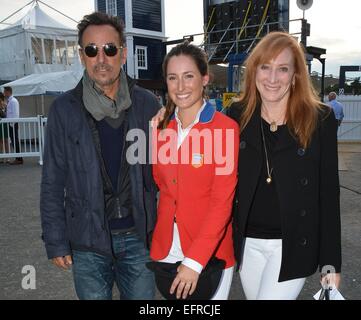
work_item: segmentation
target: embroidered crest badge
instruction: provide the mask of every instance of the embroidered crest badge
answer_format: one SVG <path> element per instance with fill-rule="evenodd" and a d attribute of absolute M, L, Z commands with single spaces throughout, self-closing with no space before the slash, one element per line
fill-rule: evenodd
<path fill-rule="evenodd" d="M 192 157 L 192 166 L 196 168 L 198 168 L 202 166 L 204 161 L 203 162 L 204 156 L 203 154 L 193 154 Z"/>

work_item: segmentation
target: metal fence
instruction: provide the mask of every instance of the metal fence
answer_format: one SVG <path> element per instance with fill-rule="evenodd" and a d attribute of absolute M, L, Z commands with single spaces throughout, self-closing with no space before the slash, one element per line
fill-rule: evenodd
<path fill-rule="evenodd" d="M 4 119 L 0 118 L 0 160 L 19 157 L 39 157 L 39 164 L 43 165 L 43 155 L 44 137 L 47 119 L 48 118 L 38 115 L 37 117 L 17 118 Z M 354 96 L 340 95 L 337 100 L 344 106 L 344 119 L 338 131 L 338 140 L 341 142 L 361 142 L 361 96 Z M 10 132 L 12 131 L 14 137 L 15 124 L 18 124 L 19 152 L 16 154 L 10 139 L 11 135 Z"/>
<path fill-rule="evenodd" d="M 361 95 L 356 96 L 340 95 L 337 99 L 343 106 L 344 118 L 338 131 L 338 140 L 342 142 L 361 142 Z M 327 99 L 324 100 L 327 101 Z"/>
<path fill-rule="evenodd" d="M 1 160 L 18 157 L 39 157 L 39 164 L 42 165 L 43 161 L 44 132 L 47 119 L 39 115 L 36 117 L 0 119 L 0 158 Z M 15 137 L 15 124 L 18 124 L 18 129 L 19 149 L 16 154 L 10 139 L 11 136 Z"/>

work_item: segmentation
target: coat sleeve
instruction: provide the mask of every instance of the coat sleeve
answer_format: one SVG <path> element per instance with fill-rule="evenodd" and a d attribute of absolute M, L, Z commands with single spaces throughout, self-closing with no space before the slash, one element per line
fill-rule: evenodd
<path fill-rule="evenodd" d="M 334 270 L 337 272 L 341 272 L 341 238 L 340 215 L 340 191 L 338 169 L 337 131 L 338 126 L 333 112 L 330 112 L 321 122 L 320 134 L 321 142 L 320 173 L 320 252 L 319 256 L 320 258 L 319 265 L 320 271 L 327 271 L 322 268 Z"/>
<path fill-rule="evenodd" d="M 231 130 L 233 133 L 233 145 L 231 151 L 227 156 L 229 163 L 232 167 L 230 171 L 225 174 L 215 173 L 210 195 L 209 208 L 208 214 L 200 228 L 196 238 L 194 239 L 190 248 L 185 252 L 185 256 L 194 260 L 205 266 L 214 253 L 225 234 L 227 226 L 228 226 L 231 220 L 231 212 L 234 194 L 237 181 L 238 156 L 239 144 L 239 128 L 236 122 L 231 121 L 232 125 L 226 130 Z M 229 143 L 230 138 L 227 139 L 226 135 L 222 134 L 222 154 L 226 155 L 226 143 Z M 223 167 L 223 165 L 216 165 L 215 168 Z"/>
<path fill-rule="evenodd" d="M 50 110 L 47 122 L 44 151 L 44 162 L 42 170 L 42 174 L 40 198 L 40 206 L 42 230 L 42 239 L 44 240 L 47 253 L 49 259 L 67 255 L 71 253 L 69 242 L 67 237 L 65 216 L 64 201 L 65 180 L 67 175 L 67 171 L 65 157 L 64 128 L 59 110 L 65 108 L 56 100 Z M 62 114 L 66 113 L 63 110 Z"/>
<path fill-rule="evenodd" d="M 151 118 L 156 115 L 158 111 L 161 107 L 159 102 L 154 94 L 146 90 L 144 90 L 142 105 L 144 106 L 144 129 L 148 134 L 146 135 L 147 143 L 151 144 L 151 150 L 153 150 L 153 134 L 156 129 L 152 129 L 150 125 Z M 147 153 L 147 159 L 146 164 L 143 168 L 143 176 L 145 184 L 145 188 L 148 190 L 152 190 L 157 189 L 156 183 L 154 181 L 154 172 L 152 175 L 152 170 L 154 170 L 152 164 L 151 166 L 153 153 Z"/>

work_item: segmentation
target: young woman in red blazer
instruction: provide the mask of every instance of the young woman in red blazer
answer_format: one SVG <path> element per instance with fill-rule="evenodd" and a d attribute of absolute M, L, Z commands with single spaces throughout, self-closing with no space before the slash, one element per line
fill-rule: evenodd
<path fill-rule="evenodd" d="M 157 221 L 152 239 L 151 256 L 154 260 L 171 263 L 182 261 L 170 289 L 171 294 L 175 293 L 177 298 L 185 298 L 193 293 L 196 288 L 199 275 L 212 256 L 223 259 L 226 263 L 218 289 L 212 299 L 227 299 L 232 279 L 233 268 L 235 261 L 232 242 L 231 215 L 232 204 L 237 178 L 236 170 L 237 166 L 239 138 L 239 128 L 236 122 L 215 110 L 213 106 L 204 99 L 204 88 L 209 80 L 207 58 L 204 51 L 186 42 L 173 48 L 167 55 L 163 64 L 163 70 L 167 85 L 169 97 L 164 116 L 153 136 L 153 176 L 159 188 L 160 195 L 158 208 Z"/>

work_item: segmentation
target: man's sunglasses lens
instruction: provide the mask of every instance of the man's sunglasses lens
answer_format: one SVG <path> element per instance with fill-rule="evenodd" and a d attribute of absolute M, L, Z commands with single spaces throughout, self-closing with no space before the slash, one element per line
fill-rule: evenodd
<path fill-rule="evenodd" d="M 107 56 L 115 56 L 117 54 L 118 48 L 114 45 L 111 44 L 111 45 L 106 44 L 103 48 L 104 48 L 104 51 Z"/>
<path fill-rule="evenodd" d="M 84 50 L 85 54 L 89 57 L 94 57 L 96 56 L 98 52 L 98 48 L 94 45 L 89 45 L 84 48 Z"/>
<path fill-rule="evenodd" d="M 111 44 L 106 44 L 102 47 L 104 51 L 104 52 L 107 56 L 111 57 L 116 55 L 118 51 L 118 49 L 115 45 Z M 84 48 L 84 50 L 85 54 L 89 57 L 95 57 L 98 53 L 98 47 L 95 45 L 89 45 Z"/>

